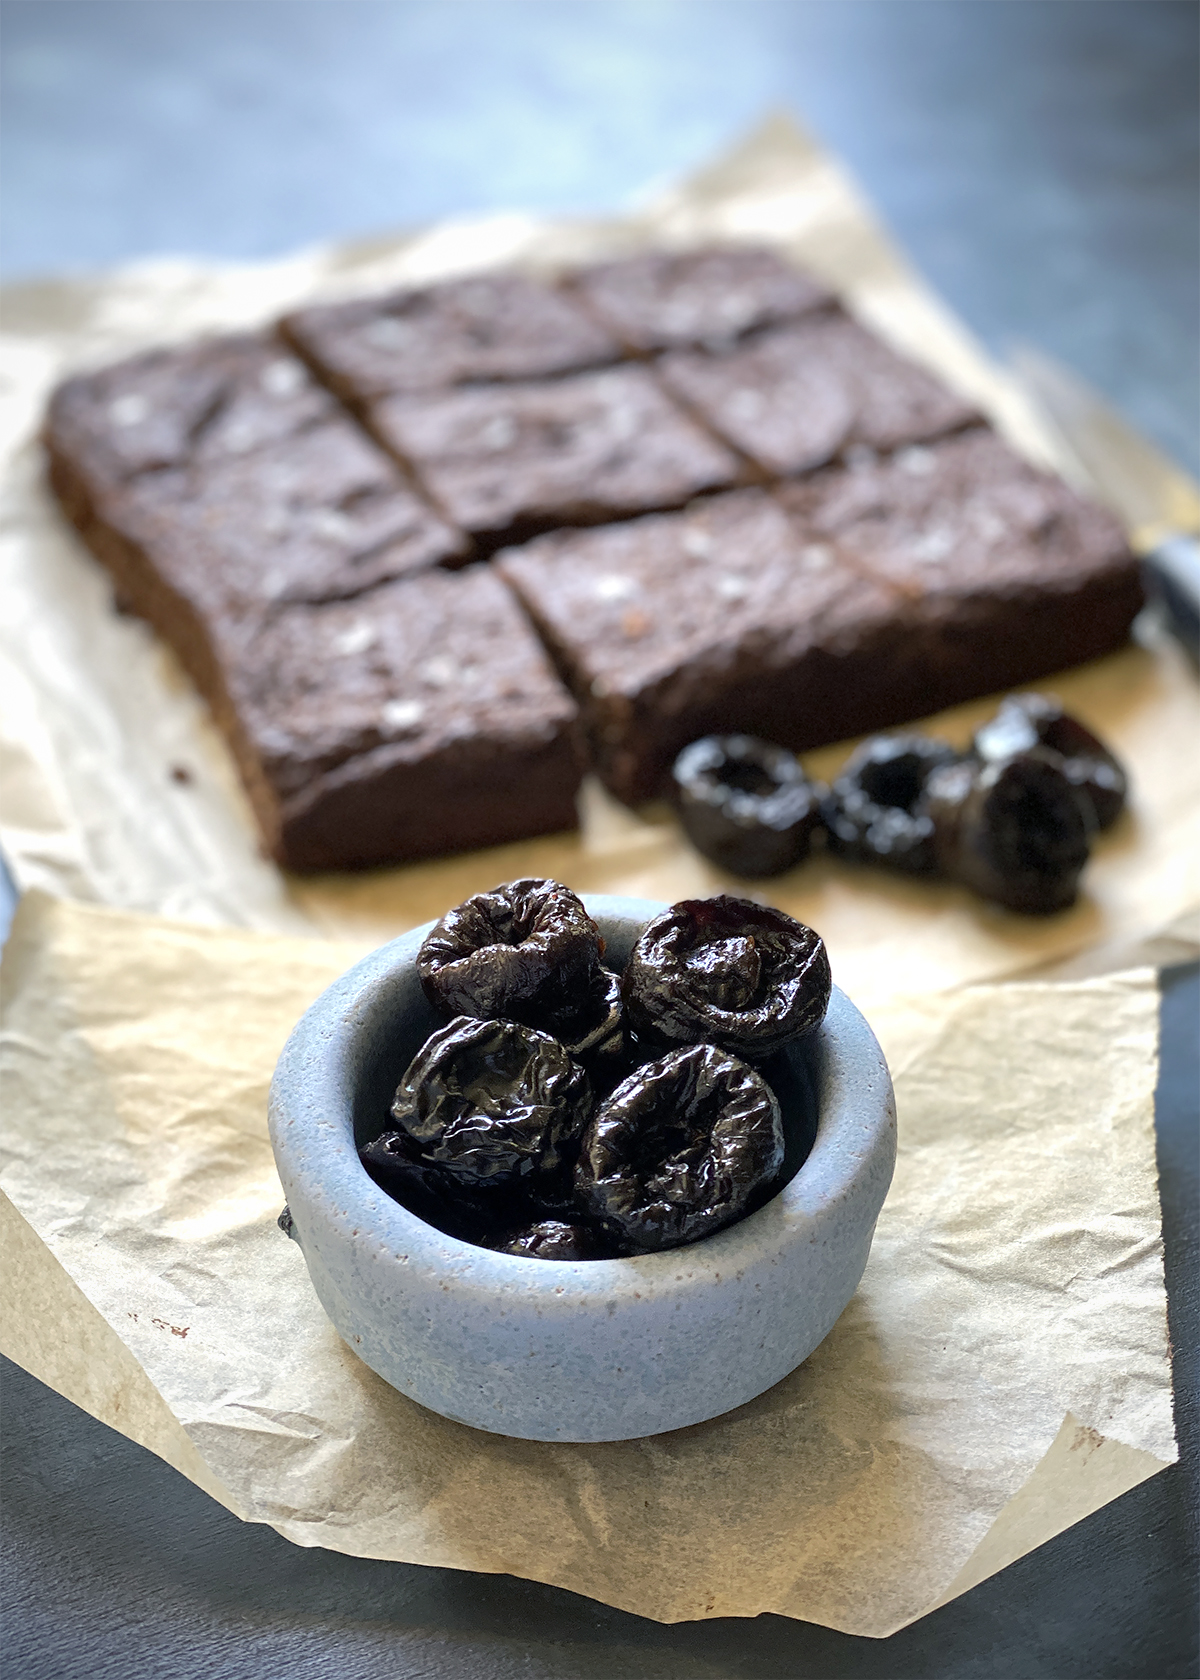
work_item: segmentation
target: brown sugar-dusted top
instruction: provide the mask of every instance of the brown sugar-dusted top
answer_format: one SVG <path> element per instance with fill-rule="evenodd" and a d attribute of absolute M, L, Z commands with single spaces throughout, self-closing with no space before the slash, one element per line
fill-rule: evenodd
<path fill-rule="evenodd" d="M 911 446 L 886 459 L 860 461 L 847 469 L 832 469 L 779 489 L 779 498 L 815 540 L 829 539 L 847 560 L 896 586 L 928 613 L 940 612 L 947 601 L 979 600 L 988 603 L 1074 593 L 1100 576 L 1131 577 L 1136 567 L 1118 523 L 1106 511 L 1081 499 L 1062 481 L 1027 464 L 992 431 L 980 427 L 930 445 Z"/>
<path fill-rule="evenodd" d="M 236 456 L 148 475 L 99 497 L 96 510 L 105 521 L 138 545 L 176 592 L 194 601 L 242 609 L 278 601 L 313 601 L 352 596 L 386 581 L 433 566 L 458 564 L 467 554 L 467 539 L 415 493 L 393 461 L 340 413 L 298 434 L 259 449 L 252 457 Z"/>
<path fill-rule="evenodd" d="M 589 743 L 601 774 L 619 796 L 632 801 L 652 794 L 674 754 L 686 742 L 713 729 L 743 729 L 786 741 L 827 725 L 806 713 L 798 691 L 810 682 L 814 656 L 829 676 L 836 664 L 901 633 L 894 620 L 904 603 L 895 590 L 838 565 L 829 545 L 804 541 L 770 494 L 753 488 L 698 501 L 682 513 L 653 516 L 600 530 L 552 533 L 499 556 L 496 565 L 518 594 L 579 699 Z"/>
<path fill-rule="evenodd" d="M 299 310 L 283 319 L 280 331 L 335 391 L 354 406 L 387 393 L 429 391 L 471 381 L 528 380 L 611 362 L 621 351 L 613 335 L 559 290 L 519 273 L 501 272 Z"/>
<path fill-rule="evenodd" d="M 725 343 L 760 328 L 785 322 L 833 304 L 832 293 L 767 247 L 729 245 L 676 252 L 654 251 L 580 270 L 569 278 L 569 286 L 633 352 L 644 353 L 687 345 Z"/>
<path fill-rule="evenodd" d="M 458 574 L 431 572 L 385 585 L 356 600 L 284 607 L 266 618 L 217 626 L 230 696 L 271 785 L 282 798 L 302 794 L 315 774 L 388 748 L 390 759 L 417 764 L 471 742 L 483 750 L 539 749 L 570 730 L 577 710 L 509 592 L 489 568 L 473 567 Z M 458 796 L 468 802 L 472 791 L 465 785 Z"/>
<path fill-rule="evenodd" d="M 683 350 L 667 354 L 658 365 L 667 386 L 712 427 L 771 474 L 792 475 L 820 466 L 854 443 L 887 450 L 957 430 L 979 417 L 973 406 L 920 367 L 905 360 L 843 313 L 828 312 L 767 331 L 727 351 Z"/>
<path fill-rule="evenodd" d="M 412 469 L 453 521 L 474 533 L 520 535 L 558 525 L 590 524 L 652 509 L 678 506 L 702 490 L 725 486 L 737 479 L 742 467 L 733 455 L 677 408 L 644 367 L 626 366 L 537 383 L 465 388 L 436 395 L 387 398 L 372 407 L 371 418 L 378 435 Z"/>
<path fill-rule="evenodd" d="M 54 392 L 46 419 L 46 439 L 51 452 L 70 459 L 73 469 L 86 477 L 93 488 L 123 483 L 144 474 L 192 464 L 234 460 L 299 433 L 337 413 L 337 404 L 301 363 L 269 335 L 245 334 L 154 350 L 108 367 L 69 378 Z"/>

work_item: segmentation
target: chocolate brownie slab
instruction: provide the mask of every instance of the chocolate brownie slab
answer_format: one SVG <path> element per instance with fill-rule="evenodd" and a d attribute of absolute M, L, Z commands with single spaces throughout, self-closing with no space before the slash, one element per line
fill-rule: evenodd
<path fill-rule="evenodd" d="M 928 695 L 927 711 L 975 695 L 1031 680 L 1110 651 L 1122 643 L 1142 602 L 1138 566 L 1118 525 L 1107 512 L 1082 500 L 1060 480 L 1030 466 L 989 430 L 979 428 L 928 446 L 912 446 L 887 459 L 827 471 L 778 490 L 779 501 L 793 514 L 809 542 L 827 542 L 840 559 L 902 591 L 921 652 Z"/>
<path fill-rule="evenodd" d="M 884 451 L 958 430 L 979 417 L 973 406 L 916 365 L 905 360 L 843 313 L 829 311 L 758 335 L 726 351 L 693 350 L 670 352 L 657 365 L 667 387 L 717 432 L 772 475 L 792 475 L 822 465 L 855 443 Z"/>
<path fill-rule="evenodd" d="M 631 804 L 659 791 L 675 755 L 687 742 L 712 731 L 744 730 L 801 749 L 900 719 L 891 694 L 908 657 L 905 601 L 899 590 L 838 565 L 828 544 L 806 543 L 768 492 L 752 489 L 719 495 L 673 515 L 653 516 L 600 530 L 553 533 L 500 555 L 494 564 L 521 599 L 578 700 L 593 761 L 610 790 Z"/>
<path fill-rule="evenodd" d="M 641 354 L 688 345 L 720 345 L 760 328 L 780 324 L 834 304 L 833 293 L 766 247 L 733 245 L 676 252 L 654 251 L 576 271 L 565 284 L 632 352 Z"/>
<path fill-rule="evenodd" d="M 387 397 L 371 407 L 371 421 L 376 434 L 413 472 L 453 521 L 490 541 L 515 538 L 554 526 L 592 524 L 654 509 L 678 506 L 701 491 L 731 484 L 743 471 L 738 459 L 679 410 L 643 366 L 625 366 L 536 383 L 468 387 L 438 394 Z"/>
<path fill-rule="evenodd" d="M 192 464 L 233 459 L 297 434 L 339 412 L 335 401 L 271 335 L 244 334 L 154 350 L 116 364 L 70 378 L 56 389 L 49 406 L 44 436 L 52 455 L 70 463 L 73 475 L 98 488 L 123 484 L 145 474 Z"/>
<path fill-rule="evenodd" d="M 527 380 L 611 362 L 621 354 L 615 337 L 569 298 L 548 285 L 516 273 L 496 273 L 335 304 L 313 306 L 287 315 L 280 325 L 285 338 L 333 390 L 354 407 L 386 393 L 434 390 L 470 381 Z"/>

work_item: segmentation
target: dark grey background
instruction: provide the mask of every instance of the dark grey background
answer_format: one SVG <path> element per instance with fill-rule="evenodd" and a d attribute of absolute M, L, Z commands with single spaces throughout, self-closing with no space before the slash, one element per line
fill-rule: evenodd
<path fill-rule="evenodd" d="M 451 213 L 492 209 L 611 210 L 647 184 L 697 165 L 772 107 L 795 108 L 853 168 L 917 265 L 994 350 L 1026 338 L 1073 364 L 1184 464 L 1197 468 L 1197 9 L 1187 0 L 830 0 L 14 0 L 4 5 L 1 252 L 8 279 L 168 252 L 257 259 L 315 239 L 368 233 Z M 1158 1146 L 1183 1461 L 956 1603 L 885 1643 L 859 1640 L 774 1617 L 664 1628 L 531 1583 L 340 1558 L 238 1523 L 170 1470 L 9 1366 L 5 1380 L 6 1672 L 17 1680 L 121 1680 L 129 1674 L 238 1679 L 413 1676 L 413 1680 L 838 1676 L 1167 1680 L 1196 1674 L 1197 1307 L 1196 972 L 1165 978 Z"/>

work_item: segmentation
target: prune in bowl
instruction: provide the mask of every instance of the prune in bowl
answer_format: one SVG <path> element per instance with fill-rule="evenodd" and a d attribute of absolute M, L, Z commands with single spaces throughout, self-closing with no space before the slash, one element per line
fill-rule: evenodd
<path fill-rule="evenodd" d="M 292 1222 L 316 1295 L 350 1348 L 397 1390 L 445 1417 L 486 1430 L 533 1440 L 598 1441 L 639 1437 L 691 1425 L 741 1405 L 785 1377 L 824 1339 L 858 1286 L 895 1160 L 895 1114 L 887 1066 L 866 1021 L 835 986 L 821 1024 L 756 1068 L 778 1097 L 785 1152 L 775 1193 L 736 1222 L 688 1245 L 612 1258 L 588 1258 L 605 1209 L 580 1223 L 558 1213 L 488 1236 L 493 1248 L 449 1234 L 393 1198 L 369 1174 L 358 1149 L 381 1135 L 400 1079 L 419 1049 L 446 1021 L 424 992 L 415 960 L 430 927 L 421 927 L 368 956 L 326 991 L 297 1025 L 277 1065 L 270 1102 L 272 1144 Z M 595 896 L 584 901 L 606 943 L 605 964 L 623 970 L 639 934 L 667 905 Z"/>

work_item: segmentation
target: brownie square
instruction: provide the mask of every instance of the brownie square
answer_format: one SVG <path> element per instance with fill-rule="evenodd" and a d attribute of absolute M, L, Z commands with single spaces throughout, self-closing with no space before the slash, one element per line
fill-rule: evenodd
<path fill-rule="evenodd" d="M 616 797 L 633 804 L 662 790 L 674 757 L 688 742 L 710 732 L 747 731 L 801 750 L 896 718 L 890 698 L 896 664 L 905 654 L 904 600 L 896 589 L 839 564 L 829 544 L 806 542 L 767 491 L 751 489 L 714 497 L 680 512 L 587 532 L 556 532 L 500 555 L 494 565 L 519 596 L 578 700 L 593 762 Z"/>
<path fill-rule="evenodd" d="M 755 330 L 788 321 L 835 303 L 832 292 L 766 247 L 730 245 L 677 252 L 650 251 L 575 272 L 566 283 L 574 294 L 635 353 L 642 354 L 688 345 L 722 345 Z"/>
<path fill-rule="evenodd" d="M 51 455 L 70 462 L 75 475 L 97 487 L 118 485 L 166 469 L 234 459 L 298 434 L 338 412 L 337 405 L 300 362 L 269 335 L 247 334 L 158 349 L 101 369 L 70 378 L 57 388 L 50 402 L 44 434 Z"/>
<path fill-rule="evenodd" d="M 287 605 L 263 617 L 208 616 L 203 623 L 215 679 L 206 686 L 218 720 L 231 741 L 271 854 L 295 870 L 358 868 L 482 846 L 573 826 L 580 769 L 575 731 L 576 708 L 509 593 L 489 569 L 476 567 L 457 574 L 433 572 L 387 584 L 353 601 Z"/>
<path fill-rule="evenodd" d="M 527 380 L 611 362 L 621 354 L 615 337 L 569 298 L 551 286 L 517 273 L 496 273 L 335 304 L 313 306 L 285 316 L 279 327 L 285 338 L 330 387 L 354 407 L 387 393 L 430 391 L 472 381 Z"/>
<path fill-rule="evenodd" d="M 644 367 L 624 366 L 550 381 L 465 388 L 436 395 L 386 397 L 370 409 L 376 434 L 413 472 L 451 519 L 477 536 L 511 540 L 558 525 L 585 525 L 684 503 L 700 491 L 730 485 L 743 470 L 735 457 L 676 407 Z"/>
<path fill-rule="evenodd" d="M 770 474 L 791 475 L 825 464 L 854 444 L 885 450 L 952 432 L 980 418 L 973 406 L 919 367 L 905 360 L 843 313 L 828 312 L 756 335 L 744 344 L 722 352 L 700 350 L 672 351 L 658 365 L 667 387 L 721 435 Z"/>
<path fill-rule="evenodd" d="M 1109 651 L 1122 643 L 1143 600 L 1138 565 L 1117 522 L 1105 511 L 1080 499 L 1064 482 L 1030 466 L 988 429 L 978 428 L 927 446 L 911 446 L 892 457 L 828 470 L 777 491 L 808 541 L 830 543 L 840 560 L 900 590 L 922 652 L 928 690 L 926 710 L 1033 679 Z"/>
<path fill-rule="evenodd" d="M 248 456 L 153 474 L 95 497 L 83 531 L 106 525 L 113 541 L 137 550 L 133 573 L 122 578 L 123 589 L 135 608 L 140 597 L 136 574 L 153 571 L 181 596 L 231 609 L 252 610 L 279 601 L 317 601 L 356 595 L 383 582 L 434 566 L 460 564 L 469 554 L 467 539 L 411 489 L 394 462 L 345 417 L 340 415 Z"/>

